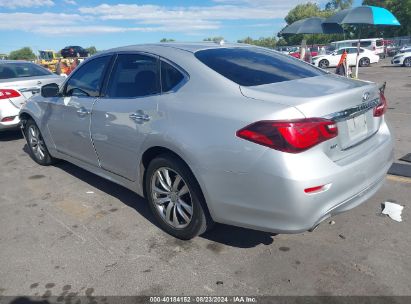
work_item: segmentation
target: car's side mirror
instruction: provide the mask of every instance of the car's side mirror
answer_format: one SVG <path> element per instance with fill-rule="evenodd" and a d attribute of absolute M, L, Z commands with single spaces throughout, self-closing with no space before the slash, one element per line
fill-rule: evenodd
<path fill-rule="evenodd" d="M 51 84 L 47 84 L 41 87 L 41 96 L 46 98 L 51 97 L 56 97 L 59 93 L 59 88 L 58 84 L 54 83 L 49 83 Z"/>

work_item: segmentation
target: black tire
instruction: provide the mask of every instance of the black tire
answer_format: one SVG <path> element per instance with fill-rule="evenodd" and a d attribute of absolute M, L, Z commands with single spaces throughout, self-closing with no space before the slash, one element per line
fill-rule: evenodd
<path fill-rule="evenodd" d="M 370 59 L 366 57 L 362 57 L 364 58 L 361 58 L 359 62 L 359 66 L 363 67 L 367 67 L 370 66 Z"/>
<path fill-rule="evenodd" d="M 411 57 L 408 57 L 404 59 L 403 64 L 404 67 L 411 67 Z"/>
<path fill-rule="evenodd" d="M 329 61 L 325 59 L 324 59 L 320 60 L 320 61 L 318 65 L 319 67 L 324 69 L 329 67 Z"/>
<path fill-rule="evenodd" d="M 49 153 L 43 138 L 39 129 L 35 122 L 30 118 L 25 124 L 24 131 L 30 156 L 34 161 L 43 166 L 47 166 L 53 164 L 56 160 Z M 35 131 L 37 139 L 33 139 L 35 138 L 34 133 Z M 37 141 L 37 144 L 34 142 Z M 37 150 L 36 148 L 37 145 Z"/>
<path fill-rule="evenodd" d="M 198 183 L 188 166 L 179 158 L 171 154 L 162 154 L 151 161 L 147 169 L 144 182 L 145 186 L 145 192 L 150 208 L 160 227 L 169 234 L 179 239 L 188 240 L 202 234 L 212 227 L 213 223 L 208 211 L 202 192 Z M 186 185 L 189 191 L 184 199 L 184 201 L 192 206 L 192 215 L 185 211 L 185 215 L 191 216 L 191 220 L 188 222 L 186 227 L 179 228 L 173 227 L 171 222 L 167 222 L 166 217 L 167 209 L 171 203 L 170 210 L 174 211 L 173 215 L 169 214 L 174 218 L 174 214 L 179 224 L 186 222 L 181 215 L 182 207 L 177 208 L 177 201 L 172 202 L 168 195 L 164 194 L 162 198 L 168 199 L 168 203 L 159 204 L 154 201 L 159 199 L 152 189 L 154 184 L 157 188 L 161 184 L 155 185 L 158 180 L 158 172 L 164 169 L 168 170 L 170 181 L 170 189 L 174 186 L 177 176 L 181 177 L 182 188 Z M 173 199 L 179 201 L 177 197 Z M 180 193 L 176 189 L 176 193 Z"/>

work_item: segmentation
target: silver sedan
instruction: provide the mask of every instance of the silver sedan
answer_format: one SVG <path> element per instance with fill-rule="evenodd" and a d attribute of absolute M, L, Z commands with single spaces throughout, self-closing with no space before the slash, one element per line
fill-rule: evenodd
<path fill-rule="evenodd" d="M 215 222 L 280 233 L 296 233 L 312 229 L 329 217 L 357 206 L 368 199 L 380 188 L 393 159 L 393 145 L 390 132 L 384 119 L 387 102 L 375 83 L 349 79 L 334 75 L 293 58 L 264 48 L 234 44 L 193 43 L 189 44 L 162 44 L 131 46 L 108 50 L 90 58 L 77 68 L 61 86 L 52 84 L 42 87 L 42 96 L 34 97 L 22 108 L 20 115 L 32 158 L 41 165 L 49 165 L 59 159 L 63 159 L 128 188 L 147 198 L 150 207 L 161 228 L 178 238 L 189 239 L 206 231 Z"/>

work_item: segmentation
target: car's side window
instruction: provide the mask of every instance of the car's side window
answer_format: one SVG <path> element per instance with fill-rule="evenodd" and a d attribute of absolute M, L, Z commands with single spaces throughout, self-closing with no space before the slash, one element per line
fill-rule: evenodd
<path fill-rule="evenodd" d="M 170 64 L 164 61 L 161 61 L 161 78 L 162 92 L 165 93 L 170 91 L 175 87 L 184 79 L 184 75 Z"/>
<path fill-rule="evenodd" d="M 84 96 L 95 97 L 99 96 L 104 76 L 104 72 L 106 68 L 110 61 L 111 56 L 102 56 L 104 57 L 99 57 L 83 64 L 70 78 L 67 82 L 64 92 L 64 96 Z"/>
<path fill-rule="evenodd" d="M 113 68 L 110 78 L 106 94 L 106 97 L 117 98 L 128 98 L 148 96 L 160 93 L 160 87 L 159 66 L 158 59 L 154 57 L 140 54 L 119 54 Z"/>

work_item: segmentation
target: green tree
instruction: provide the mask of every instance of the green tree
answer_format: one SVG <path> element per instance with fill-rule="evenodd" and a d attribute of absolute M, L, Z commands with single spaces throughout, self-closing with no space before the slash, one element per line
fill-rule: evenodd
<path fill-rule="evenodd" d="M 90 56 L 96 54 L 98 52 L 95 46 L 91 46 L 85 49 L 89 52 Z"/>
<path fill-rule="evenodd" d="M 335 13 L 335 9 L 332 9 L 332 4 L 328 5 L 329 8 L 322 10 L 317 4 L 310 2 L 304 4 L 300 4 L 291 9 L 285 18 L 287 25 L 289 25 L 299 20 L 312 17 L 321 17 L 325 18 L 329 17 Z M 305 35 L 301 34 L 296 35 L 286 34 L 282 35 L 280 32 L 279 37 L 281 37 L 285 40 L 287 45 L 299 45 L 303 39 L 307 40 L 307 44 L 324 44 L 328 43 L 332 41 L 343 39 L 343 35 L 332 35 L 314 34 L 316 35 L 309 34 Z M 345 0 L 349 2 L 351 0 Z M 330 1 L 333 2 L 334 0 Z"/>
<path fill-rule="evenodd" d="M 240 40 L 236 41 L 239 43 L 242 43 L 254 45 L 268 48 L 272 48 L 272 49 L 277 45 L 277 41 L 275 37 L 262 37 L 256 40 L 252 39 L 251 37 L 247 37 L 247 38 Z"/>
<path fill-rule="evenodd" d="M 220 36 L 215 36 L 217 37 L 211 37 L 203 39 L 203 41 L 207 41 L 208 42 L 212 41 L 213 42 L 218 43 L 223 40 L 224 40 L 224 37 Z"/>
<path fill-rule="evenodd" d="M 346 9 L 351 7 L 353 3 L 353 0 L 332 0 L 326 4 L 326 10 L 341 10 Z"/>
<path fill-rule="evenodd" d="M 164 38 L 160 40 L 161 43 L 172 42 L 176 41 L 173 39 Z"/>
<path fill-rule="evenodd" d="M 411 0 L 364 0 L 362 5 L 369 5 L 383 7 L 387 9 L 393 13 L 397 18 L 401 24 L 401 26 L 370 26 L 368 30 L 368 36 L 380 36 L 387 38 L 397 36 L 411 36 Z"/>
<path fill-rule="evenodd" d="M 36 59 L 36 56 L 30 47 L 24 47 L 20 49 L 10 52 L 8 58 L 12 60 L 32 60 Z"/>

